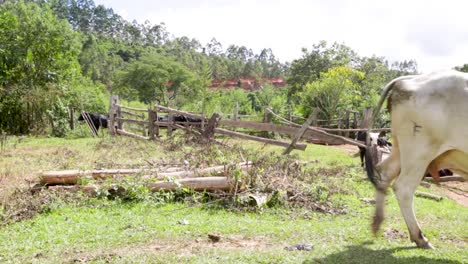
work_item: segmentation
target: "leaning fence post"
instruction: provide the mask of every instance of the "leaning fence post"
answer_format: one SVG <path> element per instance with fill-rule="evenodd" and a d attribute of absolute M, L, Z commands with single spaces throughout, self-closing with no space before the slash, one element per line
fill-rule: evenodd
<path fill-rule="evenodd" d="M 302 126 L 294 137 L 291 143 L 283 153 L 283 155 L 287 155 L 288 154 L 293 150 L 297 143 L 306 131 L 314 119 L 316 119 L 317 114 L 319 109 L 315 108 L 308 118 L 303 124 Z"/>

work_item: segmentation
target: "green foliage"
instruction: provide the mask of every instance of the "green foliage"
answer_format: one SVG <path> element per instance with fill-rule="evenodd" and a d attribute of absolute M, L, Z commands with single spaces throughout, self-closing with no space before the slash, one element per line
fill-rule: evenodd
<path fill-rule="evenodd" d="M 80 49 L 78 34 L 71 29 L 66 21 L 57 19 L 51 9 L 46 6 L 42 7 L 34 3 L 25 3 L 21 1 L 6 3 L 0 11 L 0 23 L 6 27 L 0 27 L 0 41 L 2 45 L 0 51 L 0 128 L 10 133 L 44 132 L 47 126 L 51 126 L 53 135 L 64 136 L 66 132 L 66 125 L 68 121 L 67 104 L 77 105 L 88 98 L 92 85 L 83 80 L 80 73 L 80 67 L 77 59 Z M 103 101 L 91 103 L 95 107 Z M 87 91 L 83 91 L 85 86 Z"/>
<path fill-rule="evenodd" d="M 329 69 L 326 73 L 322 73 L 320 79 L 311 83 L 306 84 L 306 87 L 302 95 L 303 100 L 301 105 L 302 113 L 307 117 L 310 113 L 311 109 L 316 108 L 320 109 L 319 118 L 328 120 L 337 118 L 339 113 L 347 109 L 360 109 L 363 101 L 362 95 L 359 84 L 364 78 L 364 73 L 342 66 L 333 68 Z"/>
<path fill-rule="evenodd" d="M 154 52 L 143 54 L 142 59 L 132 61 L 119 73 L 119 77 L 115 91 L 123 95 L 127 98 L 134 100 L 137 99 L 145 103 L 153 102 L 156 100 L 162 103 L 166 103 L 171 99 L 176 99 L 179 94 L 190 97 L 196 97 L 198 90 L 202 88 L 203 81 L 198 80 L 196 76 L 183 65 L 171 58 Z"/>
<path fill-rule="evenodd" d="M 68 116 L 69 118 L 68 107 L 64 105 L 60 99 L 57 99 L 51 110 L 48 110 L 47 112 L 49 116 L 51 122 L 52 130 L 52 135 L 56 137 L 65 137 L 69 129 Z"/>
<path fill-rule="evenodd" d="M 468 72 L 468 64 L 464 64 L 463 66 L 456 66 L 454 69 L 458 71 L 464 72 Z"/>
<path fill-rule="evenodd" d="M 324 72 L 333 67 L 340 66 L 351 66 L 357 59 L 357 54 L 350 48 L 342 44 L 335 43 L 329 47 L 326 41 L 322 41 L 312 47 L 314 48 L 310 52 L 305 48 L 302 50 L 303 54 L 302 58 L 292 62 L 287 80 L 290 88 L 289 93 L 290 99 L 294 99 L 296 95 L 302 91 L 307 83 L 311 83 L 317 80 L 321 77 L 321 73 Z"/>
<path fill-rule="evenodd" d="M 21 0 L 16 3 L 7 3 L 0 11 L 1 13 L 0 18 L 6 27 L 1 27 L 0 35 L 0 43 L 2 43 L 2 61 L 5 62 L 0 64 L 2 76 L 2 85 L 9 85 L 21 83 L 27 85 L 43 85 L 47 83 L 58 83 L 79 73 L 79 65 L 76 58 L 79 52 L 79 44 L 76 33 L 72 31 L 66 22 L 57 20 L 52 11 L 47 8 L 41 8 L 37 5 L 33 3 L 24 4 Z"/>

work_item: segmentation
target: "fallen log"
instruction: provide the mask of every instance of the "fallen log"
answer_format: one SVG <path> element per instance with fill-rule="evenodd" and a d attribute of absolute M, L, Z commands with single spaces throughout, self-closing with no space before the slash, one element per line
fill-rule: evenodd
<path fill-rule="evenodd" d="M 148 188 L 153 192 L 162 191 L 173 191 L 179 188 L 187 188 L 191 189 L 195 191 L 230 191 L 234 185 L 232 180 L 228 177 L 199 177 L 197 178 L 181 179 L 175 182 L 161 181 L 148 184 Z M 66 186 L 48 186 L 48 190 L 61 191 L 65 191 L 76 192 L 81 191 L 86 194 L 91 195 L 95 194 L 99 187 L 92 185 L 78 186 L 80 185 Z"/>
<path fill-rule="evenodd" d="M 143 174 L 147 173 L 151 174 L 142 176 L 143 179 L 153 178 L 158 179 L 163 179 L 168 177 L 179 178 L 196 177 L 205 175 L 225 173 L 226 175 L 227 166 L 221 165 L 223 166 L 218 166 L 201 169 L 196 169 L 192 171 L 159 172 L 159 169 L 117 169 L 95 170 L 77 170 L 51 171 L 42 173 L 40 183 L 44 185 L 68 185 L 77 184 L 79 178 L 87 176 L 92 176 L 95 180 L 108 178 L 117 175 L 122 175 Z M 239 167 L 243 170 L 248 169 L 252 162 L 243 162 L 235 165 Z"/>
<path fill-rule="evenodd" d="M 430 182 L 443 182 L 458 181 L 463 182 L 466 180 L 463 177 L 459 176 L 443 176 L 445 177 L 440 177 L 438 181 L 436 181 L 431 177 L 425 177 L 424 180 Z"/>
<path fill-rule="evenodd" d="M 149 187 L 152 192 L 161 191 L 170 191 L 175 190 L 179 188 L 188 188 L 197 191 L 205 191 L 203 190 L 212 191 L 219 190 L 228 191 L 233 188 L 233 181 L 228 177 L 200 177 L 196 178 L 181 179 L 175 182 L 159 181 L 161 182 L 150 183 Z"/>
<path fill-rule="evenodd" d="M 416 191 L 415 194 L 415 196 L 424 198 L 431 199 L 436 201 L 440 201 L 444 198 L 443 197 L 436 195 L 431 194 L 429 193 Z"/>
<path fill-rule="evenodd" d="M 78 178 L 90 175 L 95 179 L 101 179 L 109 177 L 113 175 L 126 175 L 142 173 L 149 172 L 157 172 L 157 169 L 106 169 L 104 170 L 73 170 L 55 171 L 51 171 L 42 173 L 41 178 L 41 184 L 46 185 L 75 184 L 78 182 Z"/>
<path fill-rule="evenodd" d="M 220 128 L 215 128 L 215 133 L 224 134 L 224 135 L 233 136 L 245 139 L 258 141 L 261 142 L 268 144 L 275 145 L 283 147 L 287 147 L 291 144 L 286 142 L 276 140 L 268 139 L 260 137 L 254 136 L 249 135 L 224 129 Z M 295 144 L 294 148 L 300 150 L 305 150 L 306 146 L 305 144 Z"/>

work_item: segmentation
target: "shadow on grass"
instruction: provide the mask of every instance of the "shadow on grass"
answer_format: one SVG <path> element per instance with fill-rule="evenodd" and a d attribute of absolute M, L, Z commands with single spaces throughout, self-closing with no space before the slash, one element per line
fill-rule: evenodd
<path fill-rule="evenodd" d="M 332 254 L 322 258 L 316 258 L 304 261 L 304 263 L 345 263 L 349 264 L 354 263 L 358 264 L 373 263 L 387 263 L 410 264 L 424 263 L 425 264 L 458 264 L 462 262 L 444 259 L 434 259 L 422 256 L 400 257 L 393 256 L 393 253 L 404 250 L 417 250 L 417 247 L 401 247 L 390 249 L 373 250 L 366 247 L 369 243 L 362 243 L 364 244 L 348 246 L 346 250 L 338 253 Z"/>

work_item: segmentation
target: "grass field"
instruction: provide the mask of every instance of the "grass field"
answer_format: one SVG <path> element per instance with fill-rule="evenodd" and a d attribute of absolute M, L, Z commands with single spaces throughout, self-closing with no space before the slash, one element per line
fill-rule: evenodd
<path fill-rule="evenodd" d="M 295 151 L 290 158 L 281 157 L 281 148 L 240 141 L 219 140 L 230 147 L 197 145 L 182 137 L 150 143 L 124 138 L 80 139 L 32 138 L 9 138 L 0 148 L 0 221 L 0 263 L 254 263 L 468 263 L 468 209 L 449 199 L 438 202 L 422 198 L 415 198 L 416 214 L 425 234 L 437 250 L 423 250 L 415 248 L 408 238 L 406 227 L 393 194 L 389 193 L 385 221 L 381 232 L 375 238 L 370 231 L 370 222 L 373 206 L 362 200 L 373 197 L 374 190 L 359 166 L 358 158 L 339 148 L 314 145 L 308 145 L 305 152 Z M 26 189 L 35 182 L 39 171 L 71 169 L 112 168 L 131 168 L 188 162 L 193 167 L 203 167 L 242 161 L 244 158 L 260 164 L 254 171 L 255 180 L 242 179 L 254 187 L 252 191 L 291 193 L 304 199 L 296 203 L 280 202 L 271 206 L 256 207 L 231 198 L 220 201 L 206 194 L 180 193 L 152 194 L 138 187 L 132 194 L 121 199 L 101 196 L 90 198 L 80 194 L 68 194 L 45 191 L 32 195 Z M 311 251 L 288 251 L 285 247 L 306 242 L 314 247 Z M 442 194 L 441 188 L 433 186 L 429 189 L 420 187 L 422 191 Z M 219 238 L 219 242 L 213 242 L 209 235 Z M 301 166 L 301 160 L 310 162 Z"/>

